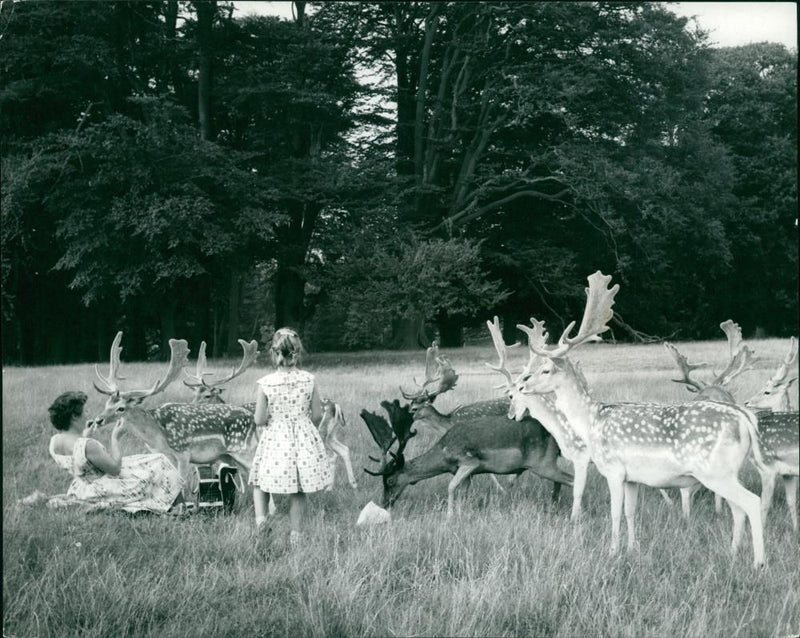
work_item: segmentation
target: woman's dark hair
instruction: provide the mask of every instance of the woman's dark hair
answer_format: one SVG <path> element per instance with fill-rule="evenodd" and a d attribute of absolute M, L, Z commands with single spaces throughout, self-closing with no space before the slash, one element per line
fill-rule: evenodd
<path fill-rule="evenodd" d="M 59 430 L 65 430 L 69 429 L 73 417 L 82 415 L 84 405 L 88 398 L 85 393 L 78 391 L 68 391 L 58 396 L 48 409 L 50 420 L 54 427 Z"/>

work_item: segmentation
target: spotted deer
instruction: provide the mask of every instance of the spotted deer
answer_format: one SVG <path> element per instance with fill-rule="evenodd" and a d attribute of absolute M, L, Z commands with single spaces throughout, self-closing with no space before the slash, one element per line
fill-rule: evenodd
<path fill-rule="evenodd" d="M 524 370 L 515 378 L 507 367 L 507 348 L 502 335 L 498 317 L 496 315 L 492 322 L 486 322 L 499 358 L 498 365 L 485 364 L 491 369 L 503 375 L 506 383 L 500 387 L 506 395 L 508 403 L 508 416 L 519 421 L 523 419 L 526 413 L 532 418 L 538 420 L 556 441 L 563 457 L 573 463 L 574 471 L 573 500 L 570 520 L 576 521 L 580 518 L 582 506 L 582 498 L 586 483 L 590 461 L 590 454 L 585 442 L 567 422 L 565 417 L 555 406 L 551 398 L 539 394 L 519 395 L 517 389 L 519 381 L 531 372 L 540 360 L 533 347 L 545 345 L 547 337 L 543 323 L 532 319 L 532 327 L 521 325 L 516 326 L 528 336 L 529 358 Z"/>
<path fill-rule="evenodd" d="M 766 453 L 766 464 L 772 471 L 771 475 L 762 476 L 762 510 L 765 516 L 770 509 L 775 479 L 779 474 L 782 478 L 787 502 L 793 527 L 797 532 L 798 526 L 797 498 L 800 470 L 800 416 L 797 410 L 792 411 L 789 389 L 798 378 L 797 362 L 798 356 L 798 342 L 793 336 L 790 341 L 790 352 L 783 360 L 773 375 L 755 395 L 746 401 L 745 406 L 758 411 L 759 431 Z"/>
<path fill-rule="evenodd" d="M 727 366 L 709 382 L 696 378 L 692 379 L 692 374 L 698 370 L 710 367 L 709 363 L 691 363 L 672 343 L 664 342 L 665 347 L 673 358 L 682 375 L 680 379 L 672 379 L 673 382 L 684 384 L 689 391 L 697 394 L 692 400 L 709 400 L 732 404 L 737 403 L 727 386 L 736 377 L 744 372 L 753 368 L 756 358 L 752 350 L 742 342 L 741 327 L 730 319 L 720 324 L 720 329 L 725 333 L 729 347 L 729 360 Z M 685 519 L 690 517 L 692 497 L 702 485 L 698 484 L 692 487 L 680 489 L 682 510 Z M 719 513 L 722 507 L 722 498 L 715 493 L 715 510 Z M 662 495 L 667 493 L 662 490 Z"/>
<path fill-rule="evenodd" d="M 245 476 L 249 473 L 255 448 L 254 424 L 252 413 L 242 408 L 223 404 L 202 404 L 168 403 L 154 409 L 145 409 L 141 404 L 144 399 L 155 395 L 162 391 L 176 378 L 186 363 L 189 351 L 185 340 L 170 340 L 172 355 L 167 375 L 149 390 L 122 390 L 118 388 L 122 332 L 118 332 L 111 346 L 109 375 L 105 377 L 94 367 L 101 385 L 94 384 L 98 391 L 108 396 L 104 410 L 91 421 L 93 428 L 104 427 L 124 418 L 126 429 L 142 441 L 150 450 L 162 452 L 173 459 L 182 476 L 188 476 L 189 464 L 207 464 L 223 461 L 240 469 Z M 196 486 L 191 486 L 193 492 Z"/>
<path fill-rule="evenodd" d="M 391 426 L 379 415 L 363 410 L 361 415 L 383 454 L 381 459 L 372 459 L 381 463 L 378 471 L 364 470 L 370 474 L 381 477 L 383 484 L 382 507 L 392 507 L 407 486 L 446 473 L 454 475 L 448 486 L 447 518 L 452 517 L 455 507 L 455 495 L 460 485 L 468 484 L 471 476 L 484 473 L 497 474 L 518 474 L 528 469 L 558 484 L 572 485 L 572 476 L 557 467 L 558 447 L 539 422 L 529 419 L 518 422 L 504 415 L 484 416 L 455 425 L 444 434 L 429 451 L 405 463 L 404 450 L 408 440 L 417 433 L 410 428 L 413 421 L 408 406 L 399 406 L 396 400 L 393 404 L 381 403 L 389 413 Z M 397 452 L 391 452 L 390 448 L 394 441 L 398 442 Z"/>
<path fill-rule="evenodd" d="M 606 288 L 611 278 L 598 271 L 588 278 L 587 300 L 581 324 L 575 337 L 569 336 L 575 325 L 574 321 L 567 326 L 556 345 L 530 348 L 544 360 L 537 368 L 521 378 L 516 392 L 520 395 L 553 393 L 554 405 L 566 418 L 566 422 L 587 445 L 591 459 L 609 485 L 611 514 L 611 554 L 617 554 L 619 546 L 619 531 L 623 506 L 626 514 L 629 551 L 635 547 L 635 517 L 639 483 L 659 488 L 689 487 L 699 482 L 727 500 L 733 515 L 733 534 L 731 550 L 734 557 L 740 544 L 746 516 L 750 523 L 755 565 L 762 566 L 765 560 L 762 522 L 758 496 L 749 491 L 739 482 L 738 473 L 751 447 L 757 462 L 761 460 L 755 415 L 745 408 L 707 400 L 675 405 L 636 403 L 601 405 L 592 398 L 586 381 L 566 355 L 574 348 L 588 341 L 595 341 L 607 330 L 618 285 Z"/>
<path fill-rule="evenodd" d="M 757 411 L 759 439 L 764 463 L 755 465 L 760 475 L 762 488 L 761 499 L 762 521 L 766 523 L 777 477 L 782 476 L 793 528 L 797 529 L 796 494 L 798 483 L 800 448 L 800 435 L 797 412 L 790 410 L 789 388 L 796 378 L 797 342 L 793 337 L 790 343 L 790 352 L 767 383 L 752 398 L 745 402 L 745 406 Z M 690 379 L 691 371 L 705 366 L 705 364 L 691 364 L 672 344 L 666 344 L 684 377 L 674 380 L 697 390 L 701 396 L 713 387 L 728 392 L 720 385 L 725 385 L 734 375 L 728 379 L 724 372 L 713 380 L 710 386 Z M 731 363 L 726 371 L 732 367 L 736 359 L 742 360 L 735 368 L 743 370 L 751 369 L 754 359 L 746 346 L 739 348 L 741 333 L 740 327 L 729 320 L 719 326 L 728 334 L 731 347 Z M 685 489 L 681 492 L 684 516 L 689 517 L 693 489 Z M 720 397 L 714 400 L 737 403 L 729 392 L 729 398 Z M 715 499 L 717 512 L 722 507 L 718 495 Z"/>

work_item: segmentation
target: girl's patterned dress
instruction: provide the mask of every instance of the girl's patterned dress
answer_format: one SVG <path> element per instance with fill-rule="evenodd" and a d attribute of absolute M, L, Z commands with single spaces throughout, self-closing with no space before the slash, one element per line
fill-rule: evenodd
<path fill-rule="evenodd" d="M 56 464 L 69 472 L 74 478 L 66 494 L 56 496 L 50 499 L 49 506 L 83 505 L 93 509 L 117 509 L 132 512 L 145 510 L 164 514 L 170 509 L 183 486 L 183 481 L 178 471 L 163 454 L 157 453 L 122 456 L 120 474 L 116 476 L 106 474 L 94 467 L 86 457 L 85 449 L 88 438 L 81 437 L 75 442 L 72 455 L 55 454 L 52 438 L 49 451 Z"/>
<path fill-rule="evenodd" d="M 259 379 L 257 383 L 268 400 L 268 420 L 258 442 L 250 475 L 249 482 L 265 492 L 284 494 L 291 493 L 320 491 L 326 488 L 332 480 L 331 471 L 320 434 L 310 418 L 311 398 L 314 386 L 313 374 L 294 368 L 280 368 L 275 372 Z"/>

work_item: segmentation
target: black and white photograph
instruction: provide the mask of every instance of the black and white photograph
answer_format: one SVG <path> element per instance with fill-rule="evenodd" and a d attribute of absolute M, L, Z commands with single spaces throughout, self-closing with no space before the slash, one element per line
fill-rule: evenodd
<path fill-rule="evenodd" d="M 798 22 L 795 2 L 475 1 L 0 0 L 0 255 L 2 327 L 3 638 L 240 637 L 799 638 L 800 634 L 798 311 Z"/>

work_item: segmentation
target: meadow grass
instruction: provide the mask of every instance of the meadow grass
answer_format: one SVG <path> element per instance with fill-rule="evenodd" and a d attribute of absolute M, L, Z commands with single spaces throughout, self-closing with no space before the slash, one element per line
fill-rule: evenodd
<path fill-rule="evenodd" d="M 345 430 L 360 488 L 348 488 L 341 467 L 334 491 L 311 496 L 305 550 L 297 556 L 288 550 L 287 502 L 280 498 L 270 534 L 255 534 L 250 500 L 240 500 L 232 516 L 197 515 L 181 520 L 113 514 L 84 514 L 16 503 L 36 489 L 51 495 L 65 491 L 70 478 L 51 461 L 46 448 L 52 432 L 46 409 L 53 397 L 70 388 L 89 393 L 88 416 L 99 412 L 105 399 L 90 387 L 94 372 L 91 365 L 3 369 L 3 590 L 4 636 L 242 636 L 790 636 L 800 631 L 800 580 L 797 575 L 798 538 L 791 528 L 782 491 L 778 489 L 766 530 L 767 568 L 754 571 L 748 530 L 735 562 L 730 559 L 731 514 L 715 515 L 712 495 L 702 492 L 695 498 L 692 521 L 682 520 L 679 506 L 668 507 L 654 489 L 642 488 L 638 517 L 639 549 L 615 558 L 608 555 L 610 531 L 607 486 L 592 467 L 584 499 L 584 516 L 577 526 L 568 521 L 572 490 L 563 489 L 559 503 L 550 503 L 551 484 L 528 472 L 501 494 L 486 477 L 477 477 L 459 512 L 450 522 L 445 519 L 447 475 L 410 486 L 398 501 L 390 525 L 356 529 L 357 514 L 368 501 L 380 499 L 380 481 L 361 472 L 376 448 L 358 414 L 362 408 L 381 412 L 380 400 L 400 398 L 399 386 L 411 390 L 424 373 L 423 353 L 374 352 L 309 356 L 306 367 L 316 374 L 321 392 L 342 404 L 348 423 Z M 575 352 L 597 400 L 679 402 L 691 397 L 684 387 L 669 381 L 678 374 L 664 347 L 597 344 Z M 496 357 L 489 346 L 446 351 L 460 376 L 456 389 L 436 401 L 444 409 L 496 396 L 501 378 L 483 365 Z M 750 342 L 761 360 L 734 384 L 735 396 L 748 397 L 771 373 L 788 346 L 784 340 Z M 723 367 L 727 345 L 719 341 L 680 344 L 685 355 Z M 122 363 L 126 384 L 148 385 L 163 372 L 163 364 Z M 251 400 L 261 369 L 251 369 L 232 383 L 228 398 L 233 403 Z M 422 432 L 408 444 L 407 457 L 417 456 L 436 441 L 434 433 Z M 158 401 L 187 401 L 191 391 L 175 382 Z M 523 347 L 511 351 L 511 370 L 521 368 L 528 354 Z M 748 464 L 742 481 L 758 493 L 758 475 Z M 127 439 L 126 448 L 139 452 L 137 442 Z M 236 362 L 212 361 L 212 369 Z"/>

